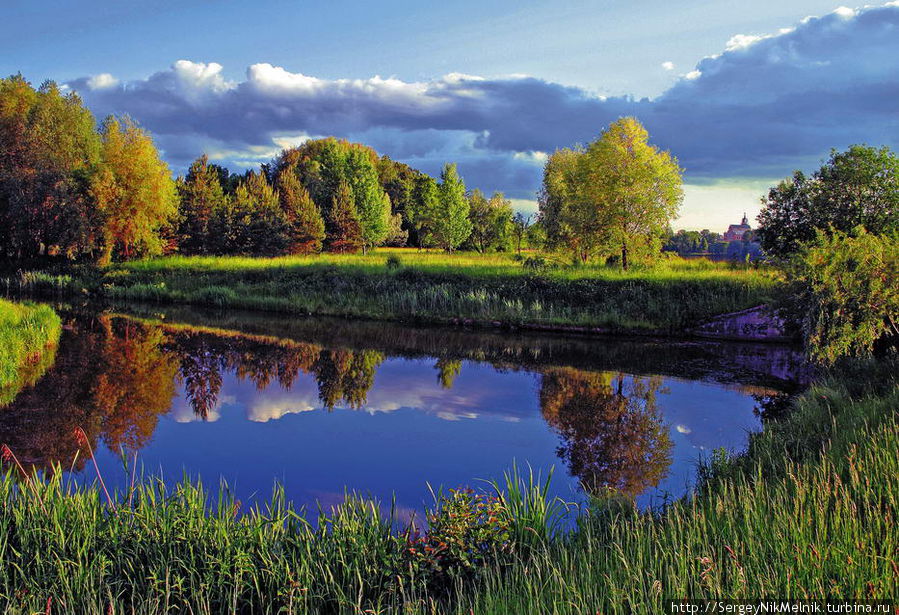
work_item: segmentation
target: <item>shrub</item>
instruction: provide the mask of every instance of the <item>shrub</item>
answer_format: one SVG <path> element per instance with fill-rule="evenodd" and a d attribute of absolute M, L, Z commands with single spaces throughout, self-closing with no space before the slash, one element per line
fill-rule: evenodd
<path fill-rule="evenodd" d="M 407 565 L 414 575 L 422 579 L 433 589 L 439 590 L 451 588 L 457 579 L 464 579 L 472 577 L 487 565 L 499 561 L 513 550 L 510 535 L 510 519 L 499 497 L 491 496 L 468 489 L 450 490 L 450 495 L 438 494 L 437 499 L 437 509 L 427 515 L 429 530 L 425 535 L 410 537 L 406 551 Z"/>
<path fill-rule="evenodd" d="M 805 248 L 791 263 L 792 290 L 787 305 L 799 322 L 808 353 L 818 363 L 833 364 L 840 356 L 862 356 L 870 354 L 878 341 L 887 336 L 899 336 L 899 237 L 872 235 L 860 227 L 851 234 L 835 231 L 830 235 L 819 232 L 816 242 Z"/>
<path fill-rule="evenodd" d="M 395 254 L 390 254 L 387 258 L 385 263 L 388 270 L 396 270 L 402 267 L 402 261 L 399 256 Z"/>

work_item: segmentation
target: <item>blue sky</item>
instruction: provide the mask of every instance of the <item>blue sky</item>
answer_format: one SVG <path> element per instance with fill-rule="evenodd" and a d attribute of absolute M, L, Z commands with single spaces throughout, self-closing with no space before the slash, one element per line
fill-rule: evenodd
<path fill-rule="evenodd" d="M 175 172 L 204 151 L 235 169 L 267 160 L 280 148 L 312 137 L 332 134 L 366 142 L 395 158 L 434 173 L 444 160 L 457 161 L 469 186 L 506 192 L 522 209 L 532 207 L 546 154 L 558 148 L 589 140 L 620 115 L 636 115 L 648 126 L 653 141 L 673 152 L 686 170 L 686 199 L 676 227 L 721 229 L 747 211 L 753 217 L 766 186 L 797 168 L 814 169 L 832 148 L 862 142 L 898 148 L 899 129 L 899 1 L 865 7 L 840 7 L 833 1 L 809 0 L 738 2 L 734 0 L 546 2 L 353 2 L 189 0 L 170 1 L 6 0 L 0 31 L 0 73 L 21 72 L 36 84 L 50 77 L 78 91 L 97 114 L 129 113 L 152 131 Z"/>

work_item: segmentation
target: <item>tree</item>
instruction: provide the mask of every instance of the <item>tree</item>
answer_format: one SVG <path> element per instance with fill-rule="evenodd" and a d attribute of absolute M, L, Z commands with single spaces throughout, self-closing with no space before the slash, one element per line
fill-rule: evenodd
<path fill-rule="evenodd" d="M 36 92 L 20 74 L 0 81 L 0 252 L 19 257 L 61 253 L 73 258 L 92 250 L 96 241 L 99 224 L 90 186 L 100 161 L 100 141 L 93 116 L 74 93 L 65 94 L 52 82 L 46 82 Z"/>
<path fill-rule="evenodd" d="M 623 270 L 628 268 L 630 254 L 637 249 L 648 251 L 657 250 L 662 236 L 672 218 L 676 217 L 683 196 L 681 170 L 672 155 L 649 144 L 647 131 L 636 118 L 624 117 L 615 122 L 585 149 L 558 150 L 550 157 L 545 167 L 540 203 L 541 218 L 552 246 L 568 249 L 582 263 L 597 255 L 609 255 L 618 250 Z"/>
<path fill-rule="evenodd" d="M 887 347 L 899 342 L 899 233 L 888 236 L 868 233 L 859 225 L 851 235 L 838 230 L 827 233 L 819 230 L 815 241 L 806 243 L 790 264 L 791 291 L 788 295 L 792 313 L 798 318 L 808 354 L 817 362 L 831 364 L 843 356 L 870 355 L 878 344 Z"/>
<path fill-rule="evenodd" d="M 579 146 L 573 149 L 560 149 L 550 155 L 544 167 L 543 181 L 538 200 L 540 221 L 547 233 L 547 247 L 554 250 L 565 250 L 578 260 L 585 263 L 599 252 L 605 240 L 602 234 L 603 230 L 595 209 L 581 206 L 578 194 L 579 187 L 579 164 L 584 151 Z"/>
<path fill-rule="evenodd" d="M 288 245 L 290 230 L 286 214 L 281 208 L 279 194 L 268 181 L 265 174 L 250 171 L 245 179 L 238 187 L 235 193 L 232 223 L 234 227 L 232 234 L 236 252 L 241 254 L 264 255 L 272 256 L 284 253 Z"/>
<path fill-rule="evenodd" d="M 648 143 L 648 133 L 638 120 L 628 117 L 614 122 L 598 139 L 589 145 L 580 161 L 580 206 L 596 211 L 601 224 L 599 232 L 607 236 L 610 244 L 620 246 L 622 269 L 627 270 L 629 250 L 638 243 L 655 247 L 672 218 L 676 217 L 683 195 L 681 172 L 676 160 L 668 152 L 659 150 Z"/>
<path fill-rule="evenodd" d="M 325 224 L 320 210 L 311 197 L 308 191 L 302 185 L 294 171 L 280 174 L 278 181 L 278 188 L 281 208 L 286 216 L 289 227 L 289 239 L 287 251 L 293 254 L 312 254 L 320 252 L 325 235 Z"/>
<path fill-rule="evenodd" d="M 413 198 L 406 213 L 408 223 L 410 227 L 415 245 L 420 249 L 432 245 L 434 240 L 433 224 L 439 207 L 439 188 L 434 179 L 426 175 L 422 175 L 416 179 Z"/>
<path fill-rule="evenodd" d="M 223 207 L 226 198 L 221 181 L 221 174 L 215 166 L 208 163 L 208 157 L 203 153 L 191 166 L 184 180 L 178 183 L 180 202 L 178 232 L 177 230 L 179 250 L 186 254 L 206 254 L 210 252 L 210 222 L 215 211 Z"/>
<path fill-rule="evenodd" d="M 512 211 L 511 202 L 506 199 L 502 193 L 496 192 L 489 200 L 476 188 L 468 198 L 470 211 L 469 215 L 472 230 L 467 243 L 482 253 L 490 251 L 501 251 L 509 249 L 512 221 Z"/>
<path fill-rule="evenodd" d="M 353 253 L 358 251 L 362 246 L 363 239 L 361 225 L 356 210 L 354 198 L 349 186 L 346 182 L 341 182 L 333 199 L 330 212 L 328 239 L 330 251 L 341 253 Z"/>
<path fill-rule="evenodd" d="M 159 232 L 177 213 L 177 192 L 167 165 L 161 160 L 150 136 L 128 117 L 121 121 L 110 115 L 104 122 L 101 130 L 103 167 L 94 185 L 94 195 L 103 220 L 103 260 L 108 261 L 116 254 L 126 259 L 159 254 L 163 246 Z"/>
<path fill-rule="evenodd" d="M 803 243 L 814 241 L 818 231 L 830 232 L 830 228 L 848 233 L 861 224 L 869 233 L 887 234 L 899 231 L 899 159 L 888 147 L 876 148 L 863 145 L 854 145 L 844 152 L 831 151 L 830 158 L 810 177 L 798 171 L 769 190 L 758 219 L 760 226 L 758 232 L 762 247 L 767 253 L 777 257 L 788 257 L 796 253 Z"/>
<path fill-rule="evenodd" d="M 455 164 L 448 163 L 444 165 L 438 190 L 437 209 L 431 222 L 432 226 L 432 233 L 437 244 L 448 252 L 452 252 L 467 239 L 471 232 L 472 226 L 469 217 L 469 204 L 465 196 L 465 186 L 457 171 Z"/>
<path fill-rule="evenodd" d="M 516 252 L 521 255 L 522 243 L 528 235 L 528 232 L 531 225 L 532 216 L 528 215 L 527 216 L 520 212 L 516 212 L 516 213 L 512 220 L 512 230 L 516 244 Z"/>

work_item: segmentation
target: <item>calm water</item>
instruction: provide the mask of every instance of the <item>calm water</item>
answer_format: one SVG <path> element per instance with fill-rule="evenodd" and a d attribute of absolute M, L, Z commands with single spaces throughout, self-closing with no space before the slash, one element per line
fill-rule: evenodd
<path fill-rule="evenodd" d="M 780 393 L 793 390 L 800 359 L 789 349 L 767 346 L 630 341 L 407 327 L 393 324 L 265 317 L 250 314 L 221 316 L 184 311 L 142 319 L 121 315 L 69 315 L 54 365 L 37 384 L 0 411 L 0 438 L 27 463 L 44 469 L 55 463 L 71 468 L 77 450 L 73 430 L 81 426 L 90 438 L 108 482 L 124 484 L 119 450 L 135 451 L 144 469 L 177 481 L 184 473 L 214 487 L 223 478 L 244 503 L 266 497 L 277 480 L 296 504 L 337 503 L 349 489 L 387 500 L 394 494 L 400 511 L 419 510 L 430 499 L 426 485 L 454 487 L 500 477 L 515 462 L 545 472 L 555 467 L 554 491 L 570 500 L 579 498 L 584 490 L 612 487 L 635 496 L 642 505 L 683 494 L 693 479 L 699 456 L 721 446 L 737 452 L 745 447 L 748 432 L 760 429 L 763 410 L 774 407 Z M 74 474 L 90 481 L 95 475 L 82 454 L 75 462 Z"/>

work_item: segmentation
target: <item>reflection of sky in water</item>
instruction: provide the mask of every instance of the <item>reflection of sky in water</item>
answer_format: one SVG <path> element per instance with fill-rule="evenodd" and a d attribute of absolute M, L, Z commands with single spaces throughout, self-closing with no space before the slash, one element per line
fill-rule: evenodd
<path fill-rule="evenodd" d="M 288 392 L 275 382 L 260 392 L 253 383 L 226 372 L 219 400 L 206 423 L 196 418 L 181 389 L 169 414 L 161 418 L 151 443 L 139 453 L 146 471 L 162 470 L 170 481 L 179 480 L 183 471 L 213 487 L 222 476 L 244 502 L 268 495 L 275 480 L 283 483 L 289 498 L 298 504 L 335 503 L 347 488 L 388 500 L 394 494 L 401 509 L 418 508 L 429 499 L 427 485 L 448 487 L 477 484 L 477 479 L 499 479 L 514 461 L 545 471 L 555 465 L 555 493 L 574 500 L 576 484 L 556 452 L 560 439 L 541 416 L 538 395 L 540 375 L 524 371 L 498 371 L 488 364 L 465 362 L 451 389 L 441 388 L 433 360 L 389 358 L 379 366 L 364 408 L 355 410 L 339 407 L 330 412 L 322 409 L 314 376 L 302 373 Z M 640 497 L 641 504 L 656 501 L 666 493 L 678 497 L 693 478 L 700 453 L 722 446 L 735 451 L 745 446 L 747 432 L 760 428 L 751 396 L 713 384 L 665 378 L 657 401 L 673 443 L 671 469 L 658 486 Z M 114 455 L 104 451 L 101 456 L 107 468 L 116 463 Z"/>

